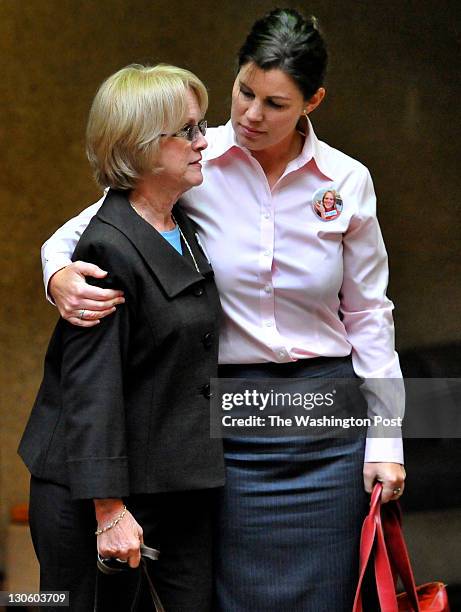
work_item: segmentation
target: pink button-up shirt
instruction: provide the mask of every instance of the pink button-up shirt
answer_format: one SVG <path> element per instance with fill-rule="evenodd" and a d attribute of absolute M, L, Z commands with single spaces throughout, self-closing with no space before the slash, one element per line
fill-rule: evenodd
<path fill-rule="evenodd" d="M 213 266 L 224 312 L 224 321 L 220 338 L 220 363 L 288 362 L 319 356 L 345 356 L 351 353 L 355 372 L 366 379 L 401 379 L 398 357 L 394 349 L 393 304 L 386 296 L 388 277 L 387 257 L 376 215 L 376 199 L 369 171 L 360 163 L 317 139 L 310 123 L 302 153 L 289 163 L 283 174 L 271 190 L 263 170 L 247 149 L 238 145 L 230 122 L 207 132 L 208 147 L 203 153 L 204 184 L 185 193 L 181 199 L 188 213 L 199 225 L 199 239 Z M 101 204 L 102 199 L 57 231 L 42 247 L 45 287 L 54 272 L 68 263 L 78 238 Z M 404 401 L 403 385 L 380 385 L 379 391 L 371 380 L 364 390 L 371 415 L 402 416 Z M 371 438 L 367 440 L 366 461 L 403 461 L 400 439 Z M 326 190 L 334 190 L 340 212 L 323 220 L 313 205 Z"/>

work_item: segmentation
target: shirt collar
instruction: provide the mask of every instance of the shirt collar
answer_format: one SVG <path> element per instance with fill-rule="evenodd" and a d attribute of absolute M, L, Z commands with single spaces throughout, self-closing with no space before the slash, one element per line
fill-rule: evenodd
<path fill-rule="evenodd" d="M 320 171 L 327 178 L 331 180 L 334 174 L 334 169 L 331 162 L 330 162 L 328 153 L 329 147 L 317 138 L 311 122 L 306 116 L 305 139 L 304 145 L 300 155 L 293 161 L 299 167 L 306 165 L 312 160 L 314 161 Z"/>
<path fill-rule="evenodd" d="M 208 147 L 202 152 L 203 159 L 206 161 L 214 160 L 228 152 L 232 147 L 237 147 L 246 150 L 237 143 L 231 121 L 230 119 L 225 125 L 222 125 L 207 132 Z"/>
<path fill-rule="evenodd" d="M 306 118 L 307 123 L 305 140 L 302 151 L 298 157 L 290 163 L 295 164 L 299 168 L 314 160 L 318 168 L 325 176 L 331 180 L 334 173 L 334 169 L 330 161 L 328 153 L 329 147 L 317 138 L 310 120 Z M 205 161 L 209 161 L 214 160 L 224 155 L 233 148 L 236 147 L 248 153 L 248 150 L 237 143 L 230 119 L 226 124 L 214 129 L 213 137 L 209 141 L 209 146 L 203 153 L 203 157 Z"/>

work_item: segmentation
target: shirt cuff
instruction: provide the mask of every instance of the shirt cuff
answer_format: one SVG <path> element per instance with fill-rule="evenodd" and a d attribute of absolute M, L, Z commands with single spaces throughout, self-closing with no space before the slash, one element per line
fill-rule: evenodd
<path fill-rule="evenodd" d="M 404 461 L 403 445 L 402 438 L 367 438 L 366 440 L 365 457 L 364 462 L 385 462 L 398 463 L 403 465 Z"/>
<path fill-rule="evenodd" d="M 53 261 L 44 261 L 43 276 L 46 298 L 51 304 L 55 305 L 54 301 L 48 291 L 49 282 L 52 276 L 58 271 L 71 264 L 73 262 L 67 257 L 63 255 L 61 256 L 57 256 L 53 258 Z"/>

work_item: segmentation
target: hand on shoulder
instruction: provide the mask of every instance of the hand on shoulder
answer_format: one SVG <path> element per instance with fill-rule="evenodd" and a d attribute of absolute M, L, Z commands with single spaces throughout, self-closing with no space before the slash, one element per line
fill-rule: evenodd
<path fill-rule="evenodd" d="M 113 313 L 117 305 L 124 303 L 123 291 L 111 289 L 104 289 L 90 285 L 86 281 L 86 276 L 103 279 L 108 273 L 96 265 L 82 261 L 77 261 L 54 273 L 49 282 L 48 290 L 55 303 L 62 318 L 75 325 L 83 327 L 91 327 L 98 324 L 100 319 Z"/>

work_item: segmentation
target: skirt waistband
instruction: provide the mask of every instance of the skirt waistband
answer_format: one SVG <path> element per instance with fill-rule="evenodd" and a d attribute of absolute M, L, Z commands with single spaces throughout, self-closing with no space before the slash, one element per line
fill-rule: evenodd
<path fill-rule="evenodd" d="M 311 377 L 316 377 L 347 378 L 356 376 L 353 371 L 351 355 L 341 357 L 321 357 L 301 359 L 291 362 L 278 363 L 272 362 L 248 364 L 223 364 L 218 367 L 218 376 L 223 378 L 262 377 L 296 378 Z"/>

